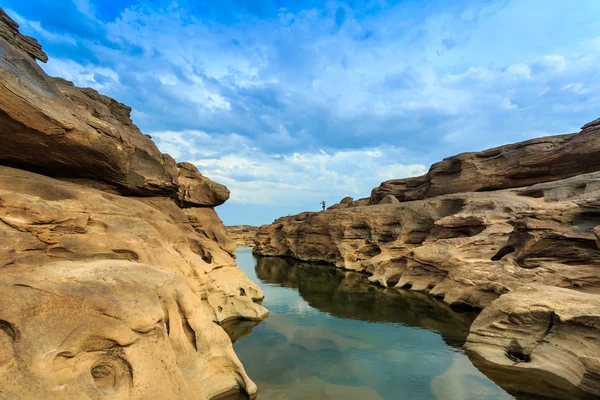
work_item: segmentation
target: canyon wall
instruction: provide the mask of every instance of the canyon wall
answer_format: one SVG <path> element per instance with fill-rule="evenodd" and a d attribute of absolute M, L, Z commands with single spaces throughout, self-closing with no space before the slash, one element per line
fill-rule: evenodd
<path fill-rule="evenodd" d="M 466 305 L 485 309 L 473 326 L 466 346 L 476 359 L 516 372 L 528 368 L 549 382 L 563 382 L 558 388 L 551 385 L 539 391 L 524 384 L 522 390 L 544 395 L 560 393 L 562 398 L 570 390 L 588 396 L 600 396 L 600 327 L 597 323 L 600 311 L 590 306 L 569 308 L 568 318 L 557 317 L 564 304 L 593 304 L 600 296 L 600 167 L 598 155 L 600 151 L 600 119 L 585 125 L 579 133 L 531 140 L 477 153 L 465 153 L 434 164 L 429 172 L 421 177 L 385 182 L 373 191 L 367 206 L 346 201 L 321 212 L 309 212 L 282 218 L 260 228 L 255 239 L 255 253 L 266 256 L 286 256 L 306 261 L 326 262 L 344 269 L 366 272 L 373 283 L 429 293 L 452 305 Z M 580 349 L 570 358 L 562 358 L 550 341 L 568 330 L 573 333 Z M 529 318 L 530 322 L 519 320 L 512 326 L 494 330 L 505 320 Z M 550 329 L 550 335 L 522 334 L 528 329 Z M 522 359 L 515 361 L 509 355 L 513 348 L 522 348 Z M 551 298 L 538 308 L 537 301 L 546 291 Z M 531 318 L 542 307 L 545 317 Z M 548 328 L 551 318 L 559 318 L 560 322 Z M 561 367 L 549 368 L 553 359 Z M 573 344 L 562 341 L 562 346 L 568 348 Z M 543 343 L 547 345 L 535 347 L 532 343 Z M 491 312 L 500 306 L 502 311 Z"/>
<path fill-rule="evenodd" d="M 89 88 L 76 88 L 71 82 L 47 76 L 34 60 L 48 60 L 37 40 L 19 34 L 18 25 L 0 8 L 0 398 L 21 399 L 210 399 L 227 395 L 256 397 L 257 389 L 234 354 L 230 339 L 219 325 L 238 320 L 261 321 L 269 314 L 261 305 L 262 291 L 242 273 L 233 260 L 234 245 L 214 209 L 230 197 L 227 188 L 203 176 L 193 164 L 179 163 L 159 151 L 150 138 L 140 132 L 130 119 L 130 108 Z"/>

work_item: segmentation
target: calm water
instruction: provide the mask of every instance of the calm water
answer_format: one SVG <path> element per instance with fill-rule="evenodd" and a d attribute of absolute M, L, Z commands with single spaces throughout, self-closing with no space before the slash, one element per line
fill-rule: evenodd
<path fill-rule="evenodd" d="M 237 251 L 239 265 L 249 277 L 259 284 L 265 294 L 264 306 L 272 312 L 269 318 L 252 330 L 251 324 L 229 326 L 228 330 L 236 337 L 235 349 L 250 376 L 260 387 L 259 400 L 328 399 L 360 400 L 397 399 L 477 400 L 513 398 L 477 370 L 459 348 L 464 342 L 470 324 L 476 315 L 471 312 L 457 312 L 422 294 L 382 288 L 369 284 L 364 275 L 280 258 L 254 258 L 250 249 L 242 248 Z"/>

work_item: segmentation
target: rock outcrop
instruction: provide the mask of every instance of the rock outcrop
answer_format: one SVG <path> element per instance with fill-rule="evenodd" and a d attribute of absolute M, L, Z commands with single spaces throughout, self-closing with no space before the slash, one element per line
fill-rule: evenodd
<path fill-rule="evenodd" d="M 235 226 L 227 226 L 227 231 L 230 237 L 235 243 L 236 247 L 254 247 L 254 240 L 258 227 L 247 225 L 239 225 Z"/>
<path fill-rule="evenodd" d="M 408 287 L 416 291 L 427 291 L 451 304 L 466 304 L 483 309 L 498 297 L 527 283 L 536 282 L 588 291 L 600 291 L 600 257 L 593 229 L 600 224 L 600 173 L 596 172 L 555 182 L 535 185 L 527 188 L 497 191 L 453 194 L 423 200 L 302 214 L 281 218 L 272 224 L 261 227 L 256 236 L 255 252 L 262 255 L 287 256 L 309 261 L 324 261 L 342 268 L 367 272 L 372 275 L 370 279 L 384 286 Z"/>
<path fill-rule="evenodd" d="M 472 326 L 465 347 L 475 365 L 507 390 L 560 399 L 591 399 L 600 397 L 600 296 L 576 292 L 571 290 L 542 285 L 527 285 L 499 298 L 483 311 Z"/>
<path fill-rule="evenodd" d="M 418 200 L 453 193 L 487 191 L 528 186 L 538 183 L 549 182 L 600 170 L 600 118 L 583 126 L 579 133 L 553 136 L 534 139 L 478 152 L 465 153 L 450 157 L 432 165 L 428 173 L 419 177 L 386 181 L 372 191 L 369 204 L 377 204 L 387 195 L 391 195 L 402 201 Z"/>
<path fill-rule="evenodd" d="M 129 108 L 91 89 L 81 89 L 64 80 L 47 76 L 35 61 L 48 59 L 37 42 L 18 33 L 18 26 L 0 9 L 0 216 L 0 398 L 21 399 L 210 399 L 227 395 L 256 397 L 257 390 L 235 355 L 226 331 L 234 321 L 247 321 L 255 325 L 269 314 L 260 304 L 264 294 L 236 265 L 232 256 L 235 246 L 213 208 L 228 199 L 228 189 L 202 176 L 192 164 L 178 163 L 162 152 L 130 121 Z"/>
<path fill-rule="evenodd" d="M 549 288 L 547 308 L 560 307 L 563 301 L 586 303 L 600 297 L 600 158 L 600 119 L 583 126 L 580 133 L 532 140 L 477 153 L 469 153 L 449 158 L 433 166 L 428 174 L 422 177 L 386 182 L 374 190 L 367 206 L 352 207 L 341 204 L 322 212 L 309 212 L 282 218 L 260 228 L 256 235 L 254 253 L 267 256 L 289 256 L 300 260 L 330 263 L 340 268 L 368 273 L 372 282 L 385 286 L 402 287 L 436 296 L 453 305 L 463 304 L 483 308 L 512 299 L 522 299 L 519 312 L 536 314 L 542 289 L 535 294 L 522 288 L 542 284 Z M 559 366 L 552 371 L 546 363 L 536 364 L 540 377 L 556 376 L 567 381 L 553 395 L 574 385 L 586 396 L 597 396 L 600 379 L 597 368 L 600 360 L 594 351 L 583 361 L 583 350 L 574 358 L 553 358 Z M 585 331 L 574 330 L 574 340 L 586 348 L 600 342 L 599 331 L 586 330 L 587 338 L 578 337 Z M 496 332 L 502 340 L 510 338 L 514 330 L 522 333 L 526 329 L 522 326 Z M 481 344 L 479 354 L 488 354 L 491 347 Z M 477 321 L 485 321 L 485 313 Z M 477 322 L 472 329 L 480 329 Z M 576 366 L 578 361 L 586 366 Z"/>

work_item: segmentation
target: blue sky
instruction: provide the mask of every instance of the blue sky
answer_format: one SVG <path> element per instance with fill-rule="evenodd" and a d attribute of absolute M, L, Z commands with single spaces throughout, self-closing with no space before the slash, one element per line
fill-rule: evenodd
<path fill-rule="evenodd" d="M 0 0 L 0 4 L 21 26 L 21 31 L 40 40 L 51 60 L 42 67 L 51 75 L 66 78 L 81 86 L 92 87 L 133 107 L 132 120 L 155 139 L 160 149 L 183 161 L 194 162 L 204 174 L 230 187 L 232 199 L 217 210 L 226 224 L 265 224 L 282 215 L 319 209 L 321 199 L 332 205 L 345 196 L 364 197 L 383 180 L 423 174 L 432 163 L 444 157 L 544 135 L 578 131 L 581 125 L 600 116 L 600 0 L 405 1 L 369 0 L 324 1 L 310 0 L 179 0 Z"/>

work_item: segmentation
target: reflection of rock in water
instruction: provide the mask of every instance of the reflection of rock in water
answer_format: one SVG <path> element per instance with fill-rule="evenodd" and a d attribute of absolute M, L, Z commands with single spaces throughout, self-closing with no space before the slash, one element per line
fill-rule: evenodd
<path fill-rule="evenodd" d="M 222 323 L 221 326 L 229 336 L 233 344 L 240 339 L 248 335 L 252 332 L 253 328 L 260 324 L 260 321 L 256 321 L 235 319 Z"/>
<path fill-rule="evenodd" d="M 365 275 L 357 272 L 344 271 L 331 267 L 305 263 L 290 258 L 270 257 L 257 257 L 256 275 L 264 282 L 298 289 L 299 294 L 313 307 L 337 317 L 375 322 L 385 322 L 398 323 L 409 326 L 421 327 L 439 332 L 449 345 L 459 347 L 464 344 L 471 324 L 477 315 L 474 311 L 457 311 L 424 294 L 393 288 L 383 288 L 369 283 Z"/>

